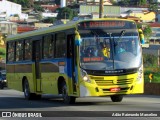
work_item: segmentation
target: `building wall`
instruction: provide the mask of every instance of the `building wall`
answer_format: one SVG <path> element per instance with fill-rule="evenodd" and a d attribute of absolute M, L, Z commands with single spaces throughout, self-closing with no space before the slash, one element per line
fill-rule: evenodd
<path fill-rule="evenodd" d="M 44 23 L 35 23 L 35 28 L 39 28 L 37 29 L 42 28 L 52 26 L 54 24 Z"/>
<path fill-rule="evenodd" d="M 130 13 L 130 16 L 138 17 L 142 20 L 140 21 L 147 22 L 155 22 L 156 16 L 157 15 L 153 12 L 143 13 L 144 12 L 140 13 Z"/>
<path fill-rule="evenodd" d="M 93 13 L 99 13 L 99 6 L 97 5 L 80 5 L 80 11 L 79 15 L 91 15 Z M 104 10 L 103 11 L 105 17 L 105 15 L 108 16 L 120 16 L 120 6 L 104 6 Z"/>
<path fill-rule="evenodd" d="M 17 14 L 20 16 L 21 14 L 21 5 L 11 2 L 5 0 L 1 0 L 3 1 L 0 1 L 0 14 L 2 12 L 6 13 L 7 17 L 8 17 L 12 15 Z"/>
<path fill-rule="evenodd" d="M 4 34 L 10 35 L 15 34 L 17 34 L 17 24 L 12 22 L 0 22 L 0 31 Z"/>
<path fill-rule="evenodd" d="M 58 13 L 42 13 L 42 17 L 44 18 L 49 17 L 55 17 L 53 18 L 57 17 Z"/>

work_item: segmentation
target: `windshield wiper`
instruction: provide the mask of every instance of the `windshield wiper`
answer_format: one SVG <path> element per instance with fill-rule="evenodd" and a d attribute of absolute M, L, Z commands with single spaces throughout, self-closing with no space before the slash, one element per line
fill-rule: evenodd
<path fill-rule="evenodd" d="M 122 30 L 120 34 L 119 39 L 118 41 L 121 42 L 122 38 L 124 35 L 126 31 L 124 30 Z"/>

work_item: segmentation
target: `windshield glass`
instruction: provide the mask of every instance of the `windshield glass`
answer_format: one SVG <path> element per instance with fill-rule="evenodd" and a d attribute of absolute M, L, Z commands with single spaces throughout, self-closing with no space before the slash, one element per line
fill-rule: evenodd
<path fill-rule="evenodd" d="M 96 70 L 107 70 L 126 69 L 136 68 L 140 67 L 142 61 L 141 56 L 141 52 L 140 45 L 138 37 L 138 34 L 126 33 L 125 34 L 115 35 L 117 34 L 112 34 L 100 37 L 98 36 L 85 35 L 84 37 L 82 34 L 82 42 L 80 48 L 80 56 L 81 66 L 83 69 Z"/>

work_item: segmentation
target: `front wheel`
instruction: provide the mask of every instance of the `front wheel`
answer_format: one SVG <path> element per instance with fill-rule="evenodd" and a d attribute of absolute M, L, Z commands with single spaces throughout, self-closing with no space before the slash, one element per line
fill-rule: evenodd
<path fill-rule="evenodd" d="M 110 97 L 113 103 L 114 102 L 121 102 L 123 98 L 123 95 L 112 95 L 114 96 L 110 96 Z"/>
<path fill-rule="evenodd" d="M 62 88 L 62 95 L 64 103 L 69 104 L 74 104 L 76 99 L 76 98 L 72 96 L 68 96 L 68 92 L 66 83 L 64 81 Z"/>
<path fill-rule="evenodd" d="M 24 90 L 24 95 L 27 100 L 31 99 L 30 87 L 29 86 L 28 80 L 25 80 L 23 84 L 24 89 L 23 87 Z"/>
<path fill-rule="evenodd" d="M 36 99 L 40 99 L 41 97 L 41 95 L 36 95 L 35 93 L 31 93 L 30 91 L 30 87 L 29 86 L 28 80 L 25 80 L 23 84 L 24 93 L 25 99 L 30 100 Z"/>

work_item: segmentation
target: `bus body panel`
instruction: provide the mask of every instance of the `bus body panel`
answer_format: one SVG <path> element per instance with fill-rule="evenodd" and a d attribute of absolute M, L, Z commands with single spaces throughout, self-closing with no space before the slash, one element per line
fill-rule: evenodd
<path fill-rule="evenodd" d="M 88 96 L 106 96 L 118 94 L 123 94 L 121 95 L 127 94 L 131 94 L 144 93 L 143 88 L 142 86 L 144 85 L 143 81 L 139 82 L 137 82 L 136 77 L 137 79 L 137 75 L 136 73 L 134 74 L 119 76 L 89 76 L 91 81 L 91 83 L 85 82 L 82 80 L 81 79 L 80 90 L 80 95 L 81 97 Z M 112 88 L 118 89 L 120 90 L 111 91 Z"/>

